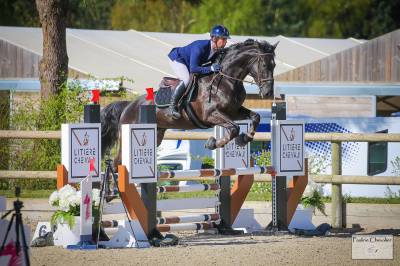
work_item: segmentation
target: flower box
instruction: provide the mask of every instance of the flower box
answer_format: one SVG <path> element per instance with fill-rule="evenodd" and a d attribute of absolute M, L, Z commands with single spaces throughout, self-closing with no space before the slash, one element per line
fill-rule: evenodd
<path fill-rule="evenodd" d="M 73 245 L 77 244 L 80 240 L 80 217 L 76 215 L 74 224 L 71 229 L 67 222 L 58 222 L 56 225 L 57 229 L 54 233 L 54 245 L 57 246 L 61 246 L 65 247 L 68 245 Z"/>
<path fill-rule="evenodd" d="M 288 227 L 289 231 L 294 231 L 294 229 L 313 230 L 316 228 L 313 224 L 312 222 L 312 218 L 314 210 L 313 208 L 309 207 L 305 208 L 300 204 L 298 206 Z"/>

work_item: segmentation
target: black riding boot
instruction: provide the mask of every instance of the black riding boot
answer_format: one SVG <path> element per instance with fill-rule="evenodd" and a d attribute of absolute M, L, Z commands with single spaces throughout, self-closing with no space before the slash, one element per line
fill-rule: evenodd
<path fill-rule="evenodd" d="M 170 115 L 172 118 L 176 120 L 181 118 L 181 115 L 179 111 L 178 104 L 179 101 L 186 89 L 185 85 L 183 81 L 181 81 L 177 86 L 172 96 L 171 95 Z"/>

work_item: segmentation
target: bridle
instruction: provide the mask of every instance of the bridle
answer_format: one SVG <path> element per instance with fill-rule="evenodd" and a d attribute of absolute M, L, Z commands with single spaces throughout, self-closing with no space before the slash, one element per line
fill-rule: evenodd
<path fill-rule="evenodd" d="M 213 77 L 210 82 L 208 86 L 209 94 L 209 102 L 211 102 L 211 94 L 212 86 L 217 77 L 221 76 L 221 79 L 224 78 L 237 81 L 246 83 L 259 86 L 261 88 L 262 84 L 265 82 L 274 82 L 274 78 L 269 78 L 261 79 L 260 76 L 260 65 L 262 57 L 263 56 L 269 55 L 274 56 L 274 52 L 269 52 L 267 53 L 257 53 L 257 57 L 252 58 L 252 60 L 250 60 L 246 66 L 246 69 L 251 65 L 257 60 L 258 68 L 257 77 L 252 77 L 254 78 L 256 82 L 248 81 L 244 79 L 239 79 L 231 76 L 225 73 L 221 70 L 215 75 Z"/>
<path fill-rule="evenodd" d="M 219 76 L 220 76 L 233 80 L 251 84 L 261 86 L 263 82 L 273 82 L 275 78 L 269 78 L 261 79 L 260 76 L 260 71 L 257 72 L 257 74 L 256 78 L 252 77 L 254 78 L 256 82 L 248 81 L 244 79 L 239 79 L 222 72 L 222 70 L 215 75 L 211 81 L 210 85 L 212 85 L 213 81 Z M 274 53 L 268 53 L 259 53 L 258 52 L 257 57 L 252 58 L 249 62 L 246 67 L 247 68 L 251 65 L 256 61 L 257 61 L 258 66 L 258 70 L 260 69 L 260 65 L 262 57 L 263 56 L 269 55 L 274 56 Z"/>

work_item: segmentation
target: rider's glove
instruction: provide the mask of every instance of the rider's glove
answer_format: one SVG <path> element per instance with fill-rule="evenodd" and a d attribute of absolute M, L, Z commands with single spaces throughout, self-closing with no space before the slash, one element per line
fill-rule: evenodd
<path fill-rule="evenodd" d="M 211 67 L 211 71 L 216 72 L 220 72 L 222 68 L 220 64 L 213 64 Z"/>

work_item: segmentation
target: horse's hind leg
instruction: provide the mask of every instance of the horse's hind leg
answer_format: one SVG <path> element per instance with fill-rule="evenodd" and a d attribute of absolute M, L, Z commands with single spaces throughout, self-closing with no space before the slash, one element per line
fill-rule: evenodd
<path fill-rule="evenodd" d="M 238 135 L 240 131 L 240 127 L 235 123 L 231 120 L 224 114 L 220 111 L 215 111 L 207 120 L 207 122 L 224 127 L 227 131 L 224 135 L 224 137 L 218 140 L 213 137 L 210 137 L 207 142 L 206 141 L 205 147 L 212 150 L 216 148 L 220 148 L 225 146 L 229 141 L 238 136 Z"/>
<path fill-rule="evenodd" d="M 248 142 L 252 141 L 256 132 L 256 130 L 260 122 L 260 116 L 259 114 L 248 109 L 242 106 L 239 110 L 239 117 L 236 119 L 241 120 L 250 119 L 252 122 L 249 131 L 246 133 L 242 133 L 237 137 L 235 141 L 237 145 L 242 146 L 246 145 Z"/>

